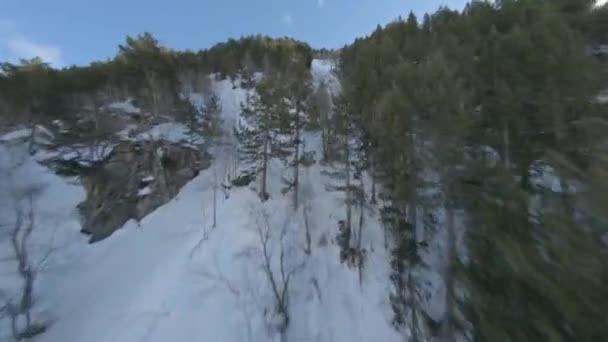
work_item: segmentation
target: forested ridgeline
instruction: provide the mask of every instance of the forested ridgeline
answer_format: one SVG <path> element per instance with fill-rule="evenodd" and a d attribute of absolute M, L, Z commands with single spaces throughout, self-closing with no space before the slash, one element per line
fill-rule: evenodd
<path fill-rule="evenodd" d="M 44 120 L 70 117 L 87 108 L 95 110 L 104 104 L 129 98 L 136 100 L 138 105 L 147 110 L 170 114 L 176 110 L 182 92 L 208 92 L 208 74 L 215 74 L 220 78 L 235 78 L 238 74 L 249 80 L 254 73 L 271 67 L 275 70 L 288 70 L 295 60 L 309 67 L 314 52 L 307 44 L 288 38 L 274 38 L 258 35 L 229 40 L 204 50 L 194 51 L 177 51 L 163 47 L 149 32 L 135 37 L 127 37 L 124 45 L 120 45 L 117 55 L 110 60 L 94 62 L 87 66 L 73 66 L 60 69 L 53 68 L 39 59 L 23 60 L 18 64 L 3 63 L 0 75 L 0 114 L 5 124 L 15 120 L 22 122 L 26 117 Z"/>

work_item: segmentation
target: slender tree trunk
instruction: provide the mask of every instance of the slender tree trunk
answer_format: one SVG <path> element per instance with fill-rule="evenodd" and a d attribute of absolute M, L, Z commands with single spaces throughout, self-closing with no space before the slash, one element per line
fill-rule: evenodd
<path fill-rule="evenodd" d="M 504 158 L 504 162 L 506 167 L 508 168 L 511 163 L 510 160 L 510 134 L 508 124 L 506 121 L 503 127 L 503 138 Z"/>
<path fill-rule="evenodd" d="M 448 200 L 446 207 L 446 227 L 448 235 L 448 243 L 447 264 L 445 273 L 446 291 L 446 311 L 443 326 L 443 340 L 447 342 L 454 340 L 454 336 L 453 325 L 455 316 L 454 279 L 453 265 L 456 259 L 455 237 L 454 224 L 454 212 Z"/>
<path fill-rule="evenodd" d="M 346 189 L 345 193 L 346 197 L 346 219 L 347 229 L 351 232 L 352 222 L 352 193 L 351 189 L 350 160 L 350 153 L 348 143 L 348 137 L 344 143 L 345 161 L 344 166 L 345 164 L 346 184 Z"/>
<path fill-rule="evenodd" d="M 300 149 L 300 107 L 299 102 L 296 106 L 295 127 L 295 137 L 294 142 L 295 146 L 294 161 L 294 198 L 293 200 L 294 210 L 297 210 L 298 206 L 299 181 Z"/>
<path fill-rule="evenodd" d="M 414 266 L 413 261 L 409 262 L 407 281 L 407 286 L 410 298 L 410 302 L 409 303 L 412 317 L 412 330 L 411 328 L 412 337 L 411 342 L 419 342 L 418 302 L 416 296 L 416 291 L 414 281 L 412 274 Z M 419 239 L 417 221 L 417 213 L 418 199 L 416 182 L 411 183 L 411 190 L 407 214 L 407 220 L 410 224 L 412 228 L 412 234 L 415 246 L 418 246 Z M 409 135 L 409 140 L 410 168 L 415 175 L 416 169 L 416 159 L 415 140 L 411 132 Z M 414 256 L 417 258 L 418 251 L 416 247 L 415 251 L 416 255 Z"/>
<path fill-rule="evenodd" d="M 34 153 L 35 149 L 35 139 L 37 126 L 34 122 L 32 125 L 32 126 L 29 139 L 28 151 L 31 156 Z"/>
<path fill-rule="evenodd" d="M 411 338 L 408 342 L 419 342 L 418 303 L 416 296 L 416 292 L 414 279 L 412 275 L 414 269 L 414 265 L 410 258 L 408 262 L 407 278 L 405 286 L 407 287 L 407 292 L 409 295 L 409 302 L 404 296 L 404 307 L 409 307 L 411 311 Z M 406 215 L 408 223 L 412 224 L 413 233 L 412 235 L 415 242 L 419 241 L 418 240 L 416 225 L 416 217 L 417 197 L 414 190 L 414 195 L 411 195 L 410 200 L 407 206 Z"/>
<path fill-rule="evenodd" d="M 370 156 L 370 160 L 371 180 L 372 184 L 371 185 L 371 204 L 377 204 L 376 195 L 376 178 L 374 161 L 373 156 Z"/>
<path fill-rule="evenodd" d="M 215 175 L 215 177 L 213 189 L 213 224 L 212 228 L 214 228 L 215 229 L 217 225 L 217 214 L 216 216 L 217 210 L 217 189 L 218 185 L 217 180 L 217 175 Z"/>
<path fill-rule="evenodd" d="M 322 157 L 323 161 L 327 161 L 328 159 L 328 138 L 327 125 L 327 121 L 325 112 L 322 109 L 320 114 L 321 118 L 320 122 L 321 128 L 322 151 Z"/>
<path fill-rule="evenodd" d="M 360 252 L 362 244 L 362 233 L 364 222 L 364 213 L 365 193 L 363 180 L 361 177 L 360 184 L 360 188 L 361 194 L 360 192 L 361 197 L 358 198 L 358 201 L 360 212 L 359 222 L 358 233 L 357 248 Z"/>
<path fill-rule="evenodd" d="M 269 141 L 268 132 L 265 133 L 264 144 L 263 156 L 262 177 L 261 183 L 260 198 L 265 201 L 268 197 L 267 192 L 267 183 L 266 185 L 267 178 L 268 156 Z"/>
<path fill-rule="evenodd" d="M 358 232 L 357 247 L 357 252 L 359 253 L 358 268 L 359 281 L 361 288 L 362 286 L 363 259 L 362 246 L 362 236 L 363 228 L 365 220 L 364 212 L 365 202 L 365 191 L 364 186 L 363 177 L 361 177 L 360 182 L 360 197 L 358 198 L 359 202 L 359 206 L 360 212 Z"/>
<path fill-rule="evenodd" d="M 311 253 L 311 247 L 312 243 L 311 240 L 310 225 L 308 217 L 308 214 L 310 210 L 310 204 L 306 204 L 304 207 L 303 212 L 305 226 L 306 240 L 306 246 L 305 253 L 308 255 L 312 254 Z"/>
<path fill-rule="evenodd" d="M 410 303 L 409 303 L 411 311 L 412 319 L 412 326 L 411 328 L 412 338 L 410 342 L 419 342 L 418 329 L 418 303 L 416 297 L 416 293 L 414 285 L 414 281 L 412 275 L 412 269 L 411 264 L 408 271 L 408 276 L 407 283 L 408 291 L 410 295 Z"/>

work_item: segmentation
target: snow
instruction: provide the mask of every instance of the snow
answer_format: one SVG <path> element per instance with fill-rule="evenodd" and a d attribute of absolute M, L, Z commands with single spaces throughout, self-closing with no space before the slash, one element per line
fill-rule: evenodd
<path fill-rule="evenodd" d="M 15 130 L 7 133 L 1 136 L 0 137 L 0 142 L 8 142 L 13 140 L 29 138 L 31 134 L 31 129 L 25 128 L 17 130 Z"/>
<path fill-rule="evenodd" d="M 333 242 L 343 207 L 336 194 L 325 192 L 321 167 L 315 166 L 303 171 L 303 202 L 310 205 L 310 222 L 313 245 L 311 255 L 306 257 L 302 249 L 304 242 L 302 210 L 292 213 L 289 194 L 284 196 L 279 193 L 281 166 L 276 162 L 271 169 L 271 199 L 262 205 L 254 192 L 246 188 L 235 189 L 226 197 L 219 197 L 216 229 L 211 228 L 214 173 L 224 167 L 220 159 L 213 169 L 205 171 L 184 187 L 175 199 L 143 219 L 139 227 L 132 221 L 110 238 L 91 246 L 79 241 L 73 243 L 67 256 L 61 251 L 37 284 L 41 317 L 53 322 L 48 332 L 39 337 L 37 341 L 190 341 L 194 340 L 223 341 L 272 341 L 278 338 L 276 333 L 267 329 L 277 318 L 270 315 L 273 309 L 272 294 L 261 266 L 260 246 L 256 230 L 261 210 L 270 214 L 273 257 L 277 263 L 281 241 L 285 243 L 289 268 L 304 265 L 294 276 L 289 294 L 292 319 L 287 333 L 289 341 L 399 341 L 399 336 L 390 326 L 390 306 L 388 300 L 388 256 L 382 245 L 382 232 L 375 213 L 368 214 L 364 245 L 368 251 L 368 263 L 363 272 L 363 282 L 360 286 L 357 271 L 340 263 L 337 246 Z M 54 213 L 62 215 L 62 223 L 75 232 L 74 206 L 82 197 L 81 191 L 77 191 L 78 196 L 67 198 Z M 66 187 L 63 180 L 53 178 L 56 188 Z M 45 170 L 35 166 L 37 171 L 51 177 Z M 329 242 L 324 246 L 319 243 L 323 237 Z"/>
<path fill-rule="evenodd" d="M 144 187 L 146 188 L 139 189 L 137 195 L 138 196 L 142 197 L 150 195 L 152 192 L 151 188 L 149 187 Z"/>
<path fill-rule="evenodd" d="M 329 75 L 331 74 L 334 64 L 329 60 L 313 59 L 311 66 L 311 71 L 314 82 L 319 82 L 325 79 Z"/>
<path fill-rule="evenodd" d="M 391 326 L 392 313 L 389 299 L 390 251 L 384 248 L 383 231 L 376 208 L 366 211 L 362 245 L 367 251 L 366 263 L 360 276 L 358 270 L 341 263 L 335 239 L 339 220 L 345 217 L 343 200 L 338 193 L 325 191 L 325 186 L 330 180 L 322 172 L 325 167 L 316 164 L 301 171 L 301 205 L 295 212 L 292 207 L 292 193 L 281 194 L 281 177 L 289 173 L 279 161 L 270 161 L 268 182 L 269 200 L 261 203 L 254 189 L 259 183 L 243 188 L 233 188 L 217 197 L 217 226 L 213 228 L 214 187 L 217 177 L 232 167 L 232 155 L 218 150 L 213 165 L 183 187 L 175 198 L 138 222 L 131 221 L 109 238 L 92 245 L 85 244 L 86 237 L 80 235 L 76 206 L 85 196 L 77 180 L 56 177 L 28 155 L 23 155 L 17 175 L 24 186 L 42 182 L 48 185 L 38 200 L 36 239 L 44 242 L 54 228 L 58 228 L 58 249 L 53 252 L 36 284 L 35 319 L 51 323 L 48 331 L 35 339 L 40 342 L 175 341 L 281 341 L 277 328 L 284 321 L 274 313 L 274 297 L 265 272 L 258 229 L 264 230 L 264 212 L 268 217 L 269 250 L 273 274 L 279 275 L 281 249 L 285 254 L 285 269 L 294 271 L 288 292 L 290 321 L 284 337 L 290 341 L 399 341 L 404 339 Z M 212 84 L 222 105 L 225 122 L 235 120 L 248 90 L 233 87 L 231 81 L 217 81 Z M 155 126 L 141 137 L 181 140 L 185 135 L 179 123 Z M 305 147 L 320 155 L 320 135 L 307 133 Z M 306 255 L 304 208 L 307 208 L 312 243 L 310 255 Z M 150 193 L 147 186 L 140 193 Z"/>
<path fill-rule="evenodd" d="M 549 189 L 553 192 L 560 193 L 563 191 L 562 186 L 562 180 L 559 176 L 554 168 L 545 162 L 541 160 L 537 160 L 531 164 L 529 169 L 530 177 L 530 182 L 535 188 L 540 189 Z"/>
<path fill-rule="evenodd" d="M 43 150 L 38 152 L 35 157 L 38 161 L 42 161 L 50 159 L 69 160 L 76 160 L 80 165 L 89 166 L 96 162 L 103 160 L 111 154 L 117 143 L 103 142 L 93 144 L 87 145 L 82 144 L 68 145 L 59 147 L 53 150 Z"/>
<path fill-rule="evenodd" d="M 130 99 L 130 98 L 123 101 L 118 101 L 110 103 L 107 107 L 111 110 L 121 112 L 127 114 L 137 114 L 141 113 L 141 109 L 133 105 L 133 99 Z"/>
<path fill-rule="evenodd" d="M 198 93 L 191 93 L 189 94 L 188 95 L 188 99 L 192 105 L 196 107 L 198 109 L 203 109 L 205 106 L 205 98 L 204 94 Z"/>
<path fill-rule="evenodd" d="M 335 62 L 330 59 L 313 59 L 311 66 L 311 72 L 313 80 L 313 85 L 318 88 L 321 82 L 325 82 L 329 90 L 330 94 L 334 95 L 334 96 L 339 94 L 341 90 L 341 86 L 340 82 L 337 78 L 333 71 L 335 68 Z"/>
<path fill-rule="evenodd" d="M 601 94 L 596 97 L 595 101 L 600 104 L 604 104 L 608 103 L 608 94 Z"/>
<path fill-rule="evenodd" d="M 212 85 L 212 89 L 218 97 L 222 108 L 222 112 L 224 123 L 231 131 L 239 116 L 241 109 L 241 103 L 246 101 L 248 90 L 238 87 L 233 87 L 233 82 L 228 79 L 217 81 L 213 78 Z M 235 78 L 234 84 L 240 84 L 240 78 Z"/>
<path fill-rule="evenodd" d="M 139 134 L 134 138 L 138 141 L 153 140 L 163 140 L 176 143 L 188 141 L 189 139 L 187 126 L 181 123 L 177 122 L 165 122 L 152 127 L 148 130 Z"/>
<path fill-rule="evenodd" d="M 32 134 L 32 128 L 22 128 L 11 131 L 0 136 L 0 143 L 18 143 L 22 141 L 30 138 Z M 34 143 L 41 145 L 47 145 L 51 143 L 54 138 L 54 134 L 45 127 L 41 125 L 35 125 Z"/>
<path fill-rule="evenodd" d="M 148 176 L 144 178 L 143 177 L 142 182 L 146 182 L 147 183 L 151 182 L 155 180 L 155 177 L 153 176 Z"/>
<path fill-rule="evenodd" d="M 14 206 L 17 196 L 22 195 L 31 189 L 37 188 L 41 190 L 33 199 L 34 219 L 37 224 L 29 244 L 32 264 L 37 265 L 43 260 L 48 251 L 53 250 L 46 262 L 41 264 L 38 278 L 42 285 L 36 284 L 34 293 L 36 300 L 44 301 L 48 292 L 60 292 L 64 285 L 63 282 L 48 282 L 44 281 L 48 274 L 55 272 L 59 274 L 73 266 L 87 246 L 86 239 L 80 232 L 80 224 L 76 206 L 84 197 L 84 193 L 80 185 L 73 179 L 63 179 L 53 174 L 47 169 L 36 162 L 29 154 L 26 145 L 0 146 L 0 300 L 4 306 L 4 297 L 16 299 L 21 282 L 17 276 L 17 264 L 5 258 L 13 256 L 7 240 L 7 235 L 15 220 Z M 34 321 L 45 321 L 50 318 L 44 304 L 34 309 Z M 0 316 L 0 341 L 8 341 L 8 320 Z"/>

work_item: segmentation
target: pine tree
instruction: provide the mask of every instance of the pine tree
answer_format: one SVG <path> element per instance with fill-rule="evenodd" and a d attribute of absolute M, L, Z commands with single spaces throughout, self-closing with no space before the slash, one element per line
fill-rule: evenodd
<path fill-rule="evenodd" d="M 284 178 L 285 187 L 284 192 L 293 190 L 293 209 L 297 210 L 299 203 L 299 181 L 300 167 L 304 161 L 303 144 L 302 133 L 309 123 L 310 101 L 312 94 L 312 88 L 310 74 L 307 69 L 303 67 L 297 68 L 294 67 L 288 79 L 283 81 L 287 83 L 285 91 L 284 107 L 285 113 L 277 113 L 278 116 L 284 118 L 284 123 L 282 126 L 282 133 L 287 134 L 288 139 L 286 144 L 282 144 L 281 149 L 280 156 L 285 160 L 288 167 L 292 168 L 292 175 L 291 179 Z"/>
<path fill-rule="evenodd" d="M 223 120 L 221 116 L 222 110 L 219 99 L 215 93 L 212 93 L 211 95 L 205 98 L 205 102 L 202 111 L 201 127 L 203 136 L 207 144 L 213 144 L 218 143 L 220 138 L 223 134 Z"/>
<path fill-rule="evenodd" d="M 204 132 L 203 117 L 201 111 L 197 108 L 187 99 L 182 99 L 177 100 L 176 107 L 176 116 L 183 118 L 187 127 L 186 134 L 188 137 L 190 143 L 195 144 L 200 143 L 202 138 L 204 137 Z"/>
<path fill-rule="evenodd" d="M 352 242 L 353 228 L 353 206 L 358 203 L 359 190 L 355 184 L 354 179 L 357 143 L 354 130 L 354 126 L 349 116 L 349 104 L 346 96 L 339 96 L 333 100 L 335 107 L 334 113 L 330 119 L 333 134 L 332 138 L 334 142 L 329 148 L 328 152 L 330 163 L 336 169 L 331 171 L 325 170 L 323 173 L 331 179 L 330 183 L 325 185 L 328 191 L 338 191 L 344 193 L 345 215 L 345 219 L 340 222 L 338 242 L 341 248 L 341 260 L 344 261 L 355 256 Z"/>
<path fill-rule="evenodd" d="M 259 172 L 264 171 L 261 182 L 260 197 L 264 199 L 269 198 L 266 189 L 266 171 L 268 159 L 268 140 L 270 132 L 265 117 L 264 109 L 261 104 L 259 96 L 254 92 L 249 92 L 245 102 L 241 104 L 241 110 L 239 120 L 234 130 L 234 134 L 239 143 L 238 149 L 239 153 L 239 158 L 244 167 L 236 181 L 237 183 L 242 182 L 247 183 L 255 177 Z"/>
<path fill-rule="evenodd" d="M 255 91 L 249 92 L 246 102 L 241 105 L 240 118 L 234 133 L 239 143 L 239 152 L 241 161 L 246 165 L 241 178 L 250 179 L 261 172 L 261 182 L 259 195 L 262 200 L 268 200 L 267 183 L 268 165 L 271 158 L 276 157 L 285 158 L 287 154 L 283 140 L 279 139 L 286 126 L 285 112 L 285 98 L 274 79 L 267 77 L 257 85 Z"/>

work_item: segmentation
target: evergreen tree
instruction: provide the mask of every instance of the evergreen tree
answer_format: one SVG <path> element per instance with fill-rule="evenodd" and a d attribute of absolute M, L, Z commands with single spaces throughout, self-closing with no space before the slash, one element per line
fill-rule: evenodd
<path fill-rule="evenodd" d="M 312 94 L 311 76 L 308 69 L 301 63 L 291 69 L 291 75 L 283 82 L 287 84 L 285 104 L 286 104 L 285 113 L 277 113 L 279 117 L 283 117 L 286 121 L 283 127 L 283 133 L 287 133 L 289 137 L 287 144 L 283 145 L 286 153 L 280 153 L 284 159 L 287 154 L 291 155 L 287 160 L 287 164 L 293 170 L 291 179 L 284 179 L 286 187 L 282 190 L 285 192 L 293 190 L 293 204 L 294 210 L 297 210 L 299 203 L 299 181 L 300 167 L 306 157 L 303 152 L 303 143 L 302 134 L 304 130 L 309 124 L 309 114 L 311 110 L 310 101 Z"/>
<path fill-rule="evenodd" d="M 191 144 L 199 143 L 204 136 L 203 123 L 203 119 L 201 111 L 195 106 L 187 99 L 182 98 L 177 101 L 176 106 L 176 115 L 184 119 L 187 128 L 186 133 Z"/>
<path fill-rule="evenodd" d="M 327 191 L 339 191 L 344 193 L 345 215 L 345 219 L 340 223 L 339 230 L 338 242 L 341 248 L 341 260 L 344 261 L 352 255 L 352 241 L 351 241 L 353 225 L 352 220 L 353 210 L 353 206 L 357 203 L 355 197 L 357 189 L 354 183 L 353 177 L 356 143 L 353 123 L 349 118 L 349 106 L 346 97 L 342 96 L 334 99 L 335 106 L 335 110 L 332 116 L 331 121 L 334 143 L 329 148 L 330 163 L 336 167 L 336 171 L 326 171 L 323 173 L 333 179 L 331 183 L 326 185 Z"/>
<path fill-rule="evenodd" d="M 234 132 L 239 142 L 239 153 L 241 157 L 241 161 L 245 164 L 244 177 L 248 178 L 261 172 L 260 198 L 264 200 L 268 199 L 267 185 L 268 165 L 271 158 L 276 157 L 286 158 L 287 153 L 283 139 L 279 139 L 284 131 L 286 122 L 285 115 L 285 97 L 274 79 L 268 77 L 257 84 L 255 91 L 249 92 L 246 103 L 241 104 L 241 110 L 239 122 Z"/>
<path fill-rule="evenodd" d="M 222 108 L 219 102 L 219 99 L 215 93 L 212 93 L 211 95 L 205 98 L 205 102 L 202 111 L 201 126 L 203 137 L 208 144 L 212 144 L 217 143 L 219 139 L 223 134 L 223 120 L 221 116 Z"/>
<path fill-rule="evenodd" d="M 270 127 L 267 115 L 264 111 L 259 95 L 253 92 L 249 92 L 245 103 L 241 103 L 241 110 L 239 120 L 233 132 L 239 143 L 238 149 L 241 163 L 245 165 L 238 179 L 243 179 L 247 180 L 252 178 L 260 172 L 263 172 L 261 181 L 260 196 L 263 199 L 267 199 L 268 195 L 266 191 L 267 163 L 268 163 Z"/>

